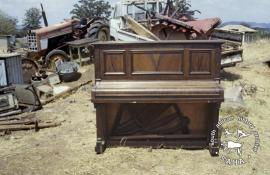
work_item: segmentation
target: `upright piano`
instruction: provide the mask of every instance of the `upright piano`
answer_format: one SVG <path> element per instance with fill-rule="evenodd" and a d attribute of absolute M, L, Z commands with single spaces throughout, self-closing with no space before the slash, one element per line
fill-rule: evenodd
<path fill-rule="evenodd" d="M 215 125 L 218 123 L 220 103 L 224 100 L 223 89 L 220 85 L 221 41 L 171 41 L 137 42 L 102 42 L 93 44 L 94 49 L 95 81 L 92 90 L 92 101 L 96 109 L 96 116 L 97 138 L 95 151 L 99 154 L 104 152 L 107 147 L 123 146 L 140 147 L 165 148 L 187 148 L 189 149 L 208 148 L 212 156 L 218 155 L 219 145 L 218 129 Z"/>

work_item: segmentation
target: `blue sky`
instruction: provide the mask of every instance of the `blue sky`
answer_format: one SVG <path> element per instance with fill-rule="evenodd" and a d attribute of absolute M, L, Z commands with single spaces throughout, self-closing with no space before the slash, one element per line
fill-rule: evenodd
<path fill-rule="evenodd" d="M 270 23 L 270 0 L 214 0 L 191 0 L 192 8 L 200 10 L 203 13 L 196 16 L 199 18 L 220 17 L 223 22 L 230 21 L 238 21 L 259 22 L 263 22 Z M 70 12 L 73 6 L 79 0 L 0 0 L 0 9 L 5 12 L 14 17 L 15 17 L 21 22 L 24 16 L 25 10 L 31 7 L 39 7 L 41 1 L 46 10 L 48 20 L 50 24 L 58 23 L 64 19 L 70 18 Z M 117 0 L 110 0 L 109 2 L 113 3 L 117 2 Z"/>

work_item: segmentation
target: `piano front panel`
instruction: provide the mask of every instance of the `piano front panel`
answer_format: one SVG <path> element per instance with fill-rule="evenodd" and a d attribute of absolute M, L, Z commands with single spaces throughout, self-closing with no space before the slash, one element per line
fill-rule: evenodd
<path fill-rule="evenodd" d="M 115 51 L 113 48 L 99 48 L 99 55 L 97 62 L 99 67 L 96 67 L 97 70 L 96 77 L 105 80 L 179 80 L 213 80 L 218 77 L 218 62 L 220 62 L 220 57 L 215 54 L 219 53 L 216 48 L 210 48 L 206 49 L 198 47 L 199 48 L 172 48 L 168 47 L 155 49 L 146 45 L 144 48 L 139 47 L 129 48 L 130 47 L 120 48 L 123 50 L 118 50 L 116 45 Z"/>

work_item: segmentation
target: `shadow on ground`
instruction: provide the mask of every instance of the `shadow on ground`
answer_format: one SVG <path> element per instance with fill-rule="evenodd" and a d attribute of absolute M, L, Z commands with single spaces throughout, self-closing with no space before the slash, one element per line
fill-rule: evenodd
<path fill-rule="evenodd" d="M 241 75 L 234 73 L 232 73 L 223 69 L 223 71 L 222 69 L 220 73 L 221 77 L 221 80 L 231 81 L 235 81 L 240 79 L 243 77 Z"/>

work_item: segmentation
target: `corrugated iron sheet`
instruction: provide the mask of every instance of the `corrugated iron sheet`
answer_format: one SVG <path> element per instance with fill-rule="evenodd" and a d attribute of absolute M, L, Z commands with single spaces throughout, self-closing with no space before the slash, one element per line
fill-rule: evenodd
<path fill-rule="evenodd" d="M 213 29 L 217 27 L 220 23 L 221 25 L 221 19 L 219 18 L 211 18 L 207 19 L 191 21 L 186 22 L 186 23 L 194 28 L 192 29 L 199 33 L 208 34 L 208 33 L 213 31 Z"/>
<path fill-rule="evenodd" d="M 155 24 L 156 25 L 162 24 L 169 27 L 170 28 L 177 31 L 184 32 L 184 33 L 187 32 L 194 31 L 200 34 L 208 34 L 212 32 L 214 28 L 216 28 L 221 22 L 220 18 L 212 18 L 200 20 L 188 21 L 181 21 L 167 16 L 159 15 L 154 16 L 160 20 L 160 21 Z"/>
<path fill-rule="evenodd" d="M 7 73 L 8 84 L 22 84 L 24 83 L 23 78 L 22 66 L 21 55 L 17 54 L 1 54 L 0 57 L 0 59 L 4 59 L 5 60 L 5 64 Z"/>

